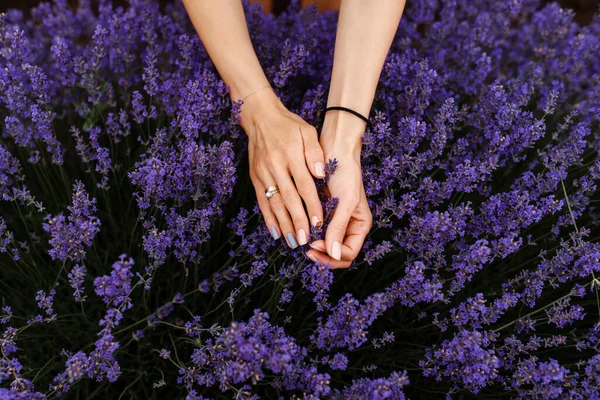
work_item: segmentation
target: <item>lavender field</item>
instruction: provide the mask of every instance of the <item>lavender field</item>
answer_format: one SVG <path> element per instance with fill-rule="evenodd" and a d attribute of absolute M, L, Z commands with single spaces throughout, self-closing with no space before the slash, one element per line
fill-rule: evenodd
<path fill-rule="evenodd" d="M 293 250 L 271 236 L 262 219 L 248 174 L 247 139 L 239 124 L 240 103 L 234 105 L 179 1 L 164 6 L 153 0 L 131 0 L 128 7 L 114 7 L 109 0 L 80 0 L 77 8 L 66 0 L 54 0 L 26 12 L 11 10 L 0 16 L 0 400 L 27 399 L 508 399 L 600 399 L 600 62 L 600 11 L 588 25 L 576 24 L 572 10 L 534 0 L 435 0 L 409 1 L 381 75 L 371 114 L 373 125 L 364 134 L 362 156 L 363 180 L 374 224 L 360 255 L 347 271 L 309 261 L 302 246 Z M 259 6 L 244 2 L 248 25 L 261 64 L 285 106 L 319 128 L 323 118 L 332 66 L 337 14 L 293 5 L 283 15 L 264 14 Z M 336 200 L 323 197 L 327 222 L 335 211 Z"/>

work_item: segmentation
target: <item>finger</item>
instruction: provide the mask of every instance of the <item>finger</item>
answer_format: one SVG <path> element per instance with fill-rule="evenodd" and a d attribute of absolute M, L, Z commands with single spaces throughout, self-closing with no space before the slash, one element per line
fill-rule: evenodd
<path fill-rule="evenodd" d="M 349 267 L 352 263 L 352 261 L 339 261 L 332 258 L 325 253 L 312 249 L 308 251 L 307 250 L 306 254 L 309 259 L 314 262 L 318 262 L 322 264 L 327 264 L 331 265 L 333 269 L 344 269 Z"/>
<path fill-rule="evenodd" d="M 307 124 L 299 126 L 304 146 L 304 154 L 307 166 L 312 174 L 313 175 L 318 178 L 324 178 L 325 176 L 324 154 L 319 143 L 317 131 L 313 126 Z"/>
<path fill-rule="evenodd" d="M 323 217 L 323 211 L 315 183 L 312 177 L 304 164 L 303 160 L 298 160 L 290 166 L 292 171 L 294 182 L 298 192 L 305 204 L 309 215 L 311 224 L 314 228 L 322 225 Z"/>
<path fill-rule="evenodd" d="M 369 208 L 366 196 L 363 194 L 360 201 L 349 222 L 346 229 L 346 235 L 342 249 L 342 259 L 348 260 L 355 259 L 358 255 L 364 243 L 366 237 L 370 231 L 372 226 L 372 214 Z"/>
<path fill-rule="evenodd" d="M 265 188 L 263 184 L 258 179 L 255 185 L 254 183 L 258 204 L 262 214 L 263 218 L 268 230 L 275 241 L 281 237 L 281 232 L 277 218 L 271 209 L 271 207 L 265 194 Z"/>
<path fill-rule="evenodd" d="M 281 198 L 292 221 L 294 229 L 290 232 L 285 232 L 286 236 L 293 249 L 299 245 L 305 245 L 308 241 L 308 235 L 309 229 L 308 220 L 299 194 L 287 170 L 281 168 L 272 170 L 280 190 L 279 196 L 275 195 L 270 202 L 276 197 Z"/>
<path fill-rule="evenodd" d="M 267 200 L 269 205 L 279 224 L 280 232 L 284 237 L 289 247 L 293 249 L 298 246 L 296 239 L 293 234 L 294 230 L 294 226 L 282 198 L 281 194 L 279 193 L 274 194 L 270 199 L 267 199 L 263 191 L 263 196 Z M 275 185 L 276 180 L 271 175 L 268 171 L 261 171 L 261 180 L 266 187 Z"/>
<path fill-rule="evenodd" d="M 334 212 L 334 216 L 328 226 L 325 237 L 327 252 L 331 257 L 337 260 L 341 260 L 343 242 L 346 235 L 346 229 L 352 213 L 356 207 L 353 202 L 345 201 L 340 200 L 340 201 Z"/>
<path fill-rule="evenodd" d="M 314 261 L 318 261 L 332 264 L 336 268 L 347 268 L 356 258 L 362 247 L 364 240 L 370 229 L 365 227 L 362 228 L 362 234 L 358 232 L 347 236 L 342 247 L 342 254 L 341 261 L 335 260 L 326 254 L 325 245 L 326 247 L 325 240 L 317 240 L 311 243 L 309 246 L 317 252 L 307 252 L 307 256 Z M 351 220 L 349 226 L 355 222 Z"/>
<path fill-rule="evenodd" d="M 358 255 L 362 248 L 365 239 L 370 230 L 370 222 L 356 219 L 351 219 L 346 230 L 346 236 L 341 247 L 341 260 L 354 260 Z"/>
<path fill-rule="evenodd" d="M 360 232 L 345 235 L 346 236 L 341 246 L 341 260 L 346 261 L 351 261 L 355 259 L 358 255 L 361 249 L 369 229 L 364 229 Z M 309 244 L 311 248 L 321 252 L 326 252 L 326 242 L 323 240 L 317 240 Z M 354 222 L 351 220 L 348 226 L 349 226 Z"/>
<path fill-rule="evenodd" d="M 324 240 L 317 240 L 310 243 L 309 246 L 314 249 L 321 252 L 326 252 L 326 244 Z"/>

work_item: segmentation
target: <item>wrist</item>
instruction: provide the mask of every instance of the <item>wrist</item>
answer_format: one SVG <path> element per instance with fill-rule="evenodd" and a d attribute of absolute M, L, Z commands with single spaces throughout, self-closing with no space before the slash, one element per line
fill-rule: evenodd
<path fill-rule="evenodd" d="M 250 95 L 242 104 L 240 112 L 241 119 L 240 124 L 246 131 L 248 133 L 247 127 L 248 128 L 257 124 L 268 116 L 274 112 L 281 112 L 285 107 L 280 100 L 271 87 L 265 87 Z"/>
<path fill-rule="evenodd" d="M 324 151 L 330 155 L 342 157 L 352 156 L 359 161 L 362 145 L 362 137 L 366 129 L 366 124 L 363 120 L 352 114 L 344 111 L 333 110 L 327 112 L 322 126 L 320 141 Z"/>

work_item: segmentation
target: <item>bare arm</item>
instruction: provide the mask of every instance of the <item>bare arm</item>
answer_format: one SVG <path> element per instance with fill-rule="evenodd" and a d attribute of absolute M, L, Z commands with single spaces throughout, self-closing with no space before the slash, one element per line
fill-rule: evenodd
<path fill-rule="evenodd" d="M 405 0 L 343 0 L 340 8 L 334 56 L 334 62 L 327 106 L 341 105 L 352 109 L 368 117 L 384 62 L 397 29 L 405 4 Z M 345 145 L 360 143 L 360 137 L 365 128 L 365 123 L 356 117 L 343 111 L 329 111 L 326 120 L 327 125 L 340 133 L 341 138 Z"/>
<path fill-rule="evenodd" d="M 182 0 L 186 10 L 208 53 L 225 83 L 231 88 L 231 97 L 235 100 L 240 99 L 257 88 L 269 83 L 265 75 L 254 50 L 248 32 L 241 0 Z M 275 95 L 268 90 L 270 95 Z"/>
<path fill-rule="evenodd" d="M 283 236 L 289 247 L 294 248 L 308 243 L 309 223 L 318 224 L 323 220 L 323 212 L 311 174 L 318 177 L 324 176 L 323 154 L 319 144 L 316 129 L 288 110 L 270 88 L 258 89 L 269 84 L 251 43 L 241 0 L 182 0 L 187 12 L 207 51 L 223 80 L 231 89 L 230 95 L 233 101 L 242 99 L 252 93 L 244 102 L 241 109 L 241 125 L 248 137 L 249 172 L 267 228 L 275 240 Z M 268 200 L 264 190 L 276 184 L 281 191 Z M 308 216 L 304 209 L 303 201 L 308 211 Z"/>
<path fill-rule="evenodd" d="M 340 9 L 335 47 L 332 77 L 327 106 L 343 106 L 354 110 L 365 116 L 369 115 L 376 89 L 384 62 L 396 32 L 405 4 L 405 0 L 342 0 Z M 359 118 L 345 111 L 328 111 L 324 120 L 321 137 L 321 143 L 326 159 L 334 158 L 338 159 L 338 168 L 327 185 L 331 195 L 340 199 L 334 215 L 326 233 L 326 240 L 311 243 L 312 250 L 306 253 L 310 257 L 340 268 L 348 267 L 358 254 L 373 222 L 364 191 L 360 162 L 361 138 L 367 125 Z"/>

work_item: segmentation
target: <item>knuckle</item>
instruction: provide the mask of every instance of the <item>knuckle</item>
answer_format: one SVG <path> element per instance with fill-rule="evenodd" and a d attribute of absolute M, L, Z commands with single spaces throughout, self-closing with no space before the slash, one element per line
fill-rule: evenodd
<path fill-rule="evenodd" d="M 372 228 L 373 224 L 373 218 L 371 213 L 370 212 L 367 216 L 366 220 L 368 229 L 370 230 Z"/>
<path fill-rule="evenodd" d="M 321 214 L 322 208 L 318 199 L 318 197 L 308 196 L 304 197 L 303 198 L 307 208 L 311 213 L 311 215 L 320 214 Z"/>
<path fill-rule="evenodd" d="M 303 226 L 307 224 L 306 219 L 304 216 L 300 215 L 292 215 L 292 221 L 294 225 L 294 226 L 299 227 Z"/>
<path fill-rule="evenodd" d="M 270 175 L 268 167 L 264 164 L 260 164 L 257 168 L 256 172 L 255 173 L 257 177 L 265 177 Z"/>
<path fill-rule="evenodd" d="M 340 227 L 339 225 L 335 227 L 335 232 L 338 233 L 338 234 L 343 236 L 345 232 L 345 230 L 341 225 Z"/>
<path fill-rule="evenodd" d="M 344 210 L 350 213 L 351 213 L 358 207 L 359 203 L 359 198 L 352 195 L 351 195 L 344 200 L 346 200 L 343 205 L 341 205 L 340 209 Z"/>
<path fill-rule="evenodd" d="M 259 169 L 257 165 L 250 165 L 249 171 L 249 175 L 251 179 L 253 182 L 258 179 L 258 173 Z"/>
<path fill-rule="evenodd" d="M 278 149 L 276 150 L 271 151 L 265 156 L 265 160 L 268 166 L 272 167 L 281 166 L 286 157 L 285 155 L 285 151 L 283 150 Z"/>
<path fill-rule="evenodd" d="M 315 195 L 311 195 L 303 197 L 305 203 L 307 208 L 311 213 L 311 215 L 320 214 L 322 213 L 322 207 L 318 197 L 318 195 L 314 194 Z"/>
<path fill-rule="evenodd" d="M 260 177 L 264 175 L 263 168 L 262 164 L 258 163 L 256 163 L 250 167 L 250 171 L 249 172 L 251 180 L 254 182 L 260 181 Z"/>
<path fill-rule="evenodd" d="M 331 230 L 333 234 L 339 235 L 343 235 L 345 232 L 344 228 L 341 225 L 337 224 L 333 224 L 335 225 L 330 225 L 329 227 Z"/>
<path fill-rule="evenodd" d="M 317 134 L 317 130 L 313 125 L 307 124 L 303 127 L 303 131 L 308 135 L 317 137 L 315 136 L 319 135 Z"/>
<path fill-rule="evenodd" d="M 287 204 L 293 204 L 295 199 L 297 195 L 297 191 L 292 188 L 288 187 L 281 189 L 280 193 Z"/>
<path fill-rule="evenodd" d="M 253 172 L 255 171 L 250 170 L 249 176 L 251 181 L 256 188 L 257 185 L 258 178 L 257 175 Z"/>
<path fill-rule="evenodd" d="M 270 216 L 264 216 L 264 220 L 266 225 L 267 225 L 267 229 L 270 229 L 271 226 L 277 226 L 277 222 L 273 217 L 269 215 Z"/>
<path fill-rule="evenodd" d="M 285 151 L 285 158 L 295 163 L 300 163 L 304 161 L 304 150 L 302 146 L 298 145 L 290 145 Z"/>
<path fill-rule="evenodd" d="M 281 197 L 276 195 L 275 195 L 269 199 L 270 206 L 274 209 L 278 209 L 283 208 L 283 202 Z"/>
<path fill-rule="evenodd" d="M 313 195 L 316 195 L 316 191 L 311 189 L 314 187 L 314 181 L 310 178 L 306 177 L 302 177 L 295 180 L 298 191 L 302 198 L 306 200 L 313 197 Z"/>

